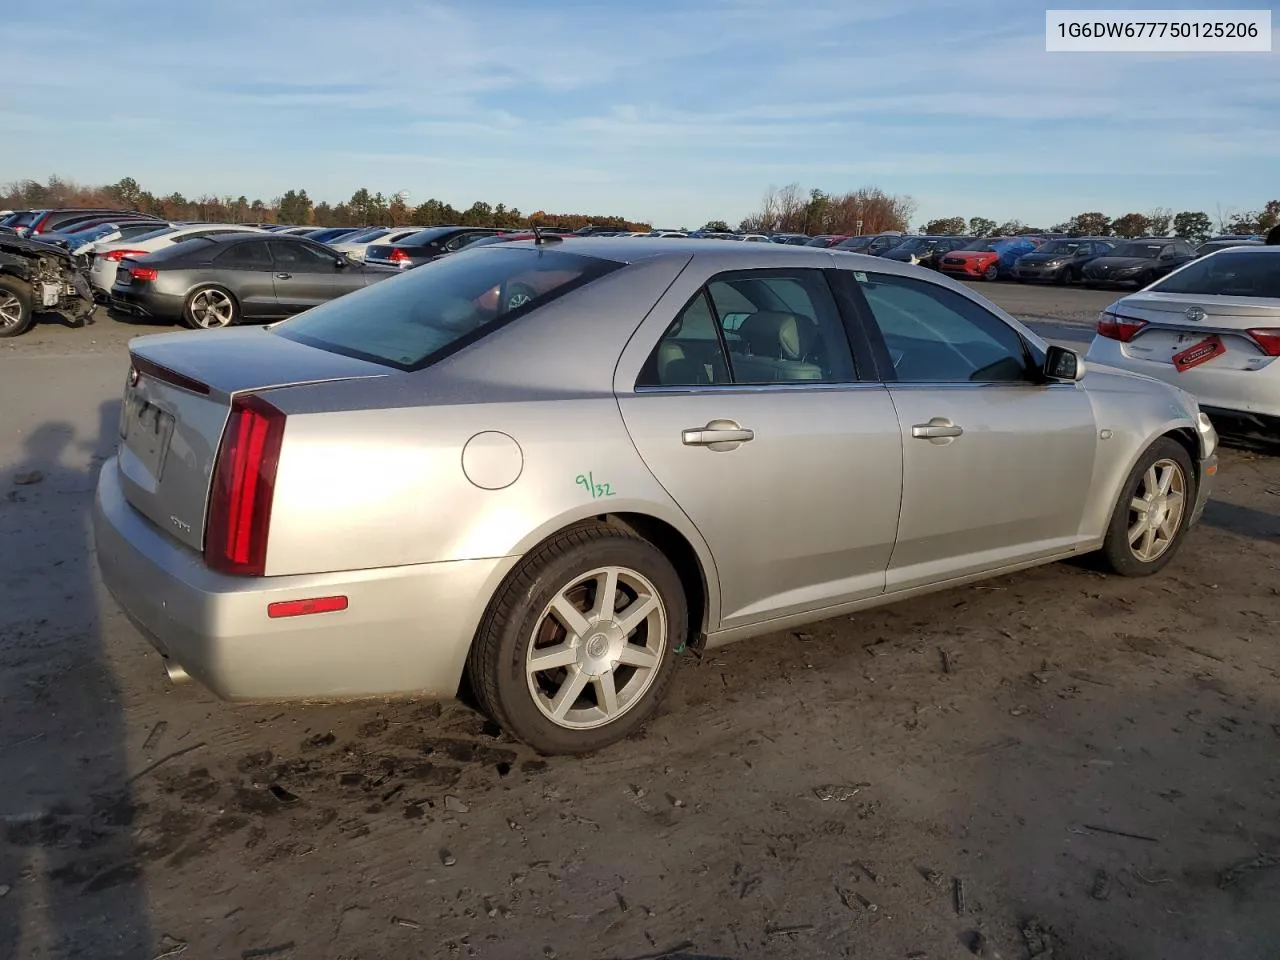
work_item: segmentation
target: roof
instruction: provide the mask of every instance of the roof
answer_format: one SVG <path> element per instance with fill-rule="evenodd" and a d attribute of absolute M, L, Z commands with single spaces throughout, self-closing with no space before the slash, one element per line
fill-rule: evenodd
<path fill-rule="evenodd" d="M 854 258 L 869 265 L 886 263 L 882 259 L 821 247 L 769 243 L 730 243 L 710 238 L 604 237 L 576 237 L 562 241 L 549 241 L 545 237 L 542 246 L 623 263 L 631 263 L 662 256 L 677 255 L 687 257 L 694 254 L 718 258 L 730 264 L 726 269 L 732 269 L 732 261 L 739 261 L 757 268 L 766 260 L 777 266 L 797 265 L 817 268 L 832 267 L 833 256 Z M 521 240 L 493 246 L 534 248 L 535 240 Z"/>

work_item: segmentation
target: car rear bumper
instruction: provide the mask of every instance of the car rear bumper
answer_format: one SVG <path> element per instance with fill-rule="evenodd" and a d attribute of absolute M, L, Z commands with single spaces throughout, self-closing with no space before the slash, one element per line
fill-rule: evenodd
<path fill-rule="evenodd" d="M 1280 417 L 1280 360 L 1255 370 L 1242 370 L 1217 366 L 1211 361 L 1179 373 L 1173 364 L 1134 357 L 1125 352 L 1123 343 L 1096 335 L 1086 355 L 1086 363 L 1093 362 L 1148 376 L 1180 388 L 1195 396 L 1202 409 L 1268 417 Z"/>
<path fill-rule="evenodd" d="M 160 293 L 153 290 L 136 291 L 117 284 L 112 286 L 107 300 L 112 309 L 129 315 L 177 321 L 181 319 L 184 302 L 181 297 Z"/>
<path fill-rule="evenodd" d="M 127 503 L 118 479 L 117 460 L 113 457 L 104 464 L 99 478 L 93 518 L 98 563 L 104 583 L 129 618 L 165 658 L 223 699 L 341 698 L 405 693 L 444 698 L 456 696 L 473 634 L 492 590 L 518 558 L 466 560 L 366 570 L 261 578 L 227 576 L 208 569 L 198 554 L 166 536 Z M 276 619 L 267 616 L 267 603 L 342 595 L 348 598 L 347 610 Z"/>

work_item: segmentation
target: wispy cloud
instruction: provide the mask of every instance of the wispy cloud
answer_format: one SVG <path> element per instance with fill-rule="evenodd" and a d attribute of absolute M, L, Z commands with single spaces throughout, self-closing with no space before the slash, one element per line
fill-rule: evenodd
<path fill-rule="evenodd" d="M 444 0 L 361 6 L 342 0 L 231 0 L 201 5 L 139 0 L 124 5 L 66 0 L 58 5 L 7 11 L 4 128 L 24 138 L 5 168 L 18 177 L 60 172 L 89 182 L 133 175 L 156 189 L 276 195 L 293 186 L 336 201 L 361 185 L 465 204 L 478 197 L 532 208 L 609 210 L 672 224 L 747 214 L 766 185 L 797 180 L 834 191 L 870 183 L 921 197 L 923 215 L 957 212 L 1054 221 L 1085 205 L 1258 206 L 1274 192 L 1274 119 L 1280 112 L 1280 75 L 1273 55 L 1081 55 L 1044 53 L 1043 11 L 1016 0 L 989 0 L 977 21 L 968 7 L 922 0 L 612 0 Z"/>

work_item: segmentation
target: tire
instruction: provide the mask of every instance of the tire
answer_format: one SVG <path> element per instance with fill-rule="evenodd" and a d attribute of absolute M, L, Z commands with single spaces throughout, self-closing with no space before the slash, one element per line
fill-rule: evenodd
<path fill-rule="evenodd" d="M 997 280 L 999 276 L 999 266 L 994 264 L 985 269 L 983 275 L 983 279 L 989 282 L 993 282 Z"/>
<path fill-rule="evenodd" d="M 183 306 L 182 317 L 183 324 L 192 329 L 216 329 L 231 326 L 240 320 L 240 309 L 235 299 L 226 288 L 212 284 L 205 284 L 194 289 L 188 296 Z"/>
<path fill-rule="evenodd" d="M 1054 275 L 1053 281 L 1056 285 L 1063 286 L 1070 284 L 1072 281 L 1072 272 L 1070 267 L 1064 267 Z"/>
<path fill-rule="evenodd" d="M 0 338 L 18 337 L 29 329 L 34 319 L 34 294 L 29 284 L 15 277 L 7 276 L 0 276 Z"/>
<path fill-rule="evenodd" d="M 1180 547 L 1193 510 L 1196 494 L 1195 474 L 1191 458 L 1180 444 L 1165 436 L 1155 441 L 1140 458 L 1120 492 L 1100 555 L 1106 570 L 1123 576 L 1140 577 L 1157 573 L 1172 559 Z M 1156 509 L 1168 507 L 1156 517 L 1164 516 L 1166 523 L 1158 527 L 1154 535 L 1147 534 L 1146 528 L 1133 535 L 1144 516 L 1150 516 L 1151 509 L 1143 512 L 1134 508 L 1141 499 L 1151 503 L 1155 497 L 1151 489 L 1152 477 L 1159 483 L 1172 467 L 1181 472 L 1172 474 L 1170 487 L 1175 493 L 1181 485 L 1181 496 L 1175 508 L 1167 499 L 1162 504 L 1157 500 Z M 1157 546 L 1162 539 L 1166 541 L 1159 551 L 1144 558 L 1141 550 L 1149 541 Z M 1176 508 L 1177 518 L 1170 525 L 1167 521 Z"/>
<path fill-rule="evenodd" d="M 656 547 L 624 530 L 593 522 L 561 532 L 526 556 L 498 589 L 481 624 L 468 657 L 468 675 L 479 706 L 501 727 L 542 754 L 582 754 L 600 749 L 633 734 L 654 715 L 670 683 L 688 632 L 688 603 L 676 569 Z M 591 620 L 597 597 L 611 570 L 616 578 L 615 600 L 620 594 L 628 600 L 616 616 L 623 619 L 632 605 L 656 600 L 638 626 L 625 635 L 626 621 Z M 541 671 L 530 661 L 534 650 L 544 657 L 554 648 L 567 660 L 552 659 Z M 554 697 L 572 685 L 576 698 L 558 711 Z M 607 689 L 614 690 L 614 717 L 607 718 Z M 575 613 L 583 620 L 576 631 L 565 625 Z M 615 655 L 622 653 L 635 665 L 622 664 Z"/>

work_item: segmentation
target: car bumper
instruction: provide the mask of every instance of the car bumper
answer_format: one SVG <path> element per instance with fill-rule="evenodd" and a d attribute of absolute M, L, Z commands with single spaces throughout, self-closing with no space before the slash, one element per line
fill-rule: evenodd
<path fill-rule="evenodd" d="M 1084 272 L 1083 279 L 1086 283 L 1098 286 L 1115 287 L 1132 285 L 1137 286 L 1143 286 L 1138 275 L 1124 276 L 1109 276 L 1101 277 Z"/>
<path fill-rule="evenodd" d="M 491 592 L 518 558 L 466 560 L 377 569 L 263 578 L 230 577 L 208 569 L 198 554 L 167 537 L 127 503 L 119 482 L 116 458 L 104 463 L 99 479 L 93 517 L 97 559 L 104 583 L 123 611 L 167 661 L 224 699 L 244 700 L 357 697 L 404 693 L 449 699 L 457 694 L 471 640 Z M 267 617 L 267 603 L 339 595 L 348 597 L 347 610 L 277 619 Z"/>
<path fill-rule="evenodd" d="M 95 294 L 109 296 L 111 289 L 114 284 L 118 266 L 116 262 L 104 260 L 98 256 L 94 261 L 89 273 L 91 287 Z"/>
<path fill-rule="evenodd" d="M 1036 266 L 1032 267 L 1019 265 L 1014 268 L 1014 274 L 1017 279 L 1033 281 L 1044 280 L 1053 280 L 1066 268 L 1056 267 L 1052 268 Z"/>
<path fill-rule="evenodd" d="M 118 285 L 113 285 L 109 293 L 108 302 L 112 309 L 129 315 L 177 321 L 181 319 L 184 303 L 181 297 L 160 293 L 153 290 L 137 291 Z"/>
<path fill-rule="evenodd" d="M 942 273 L 978 278 L 983 277 L 988 265 L 968 264 L 958 265 L 944 264 L 940 268 Z"/>
<path fill-rule="evenodd" d="M 1195 396 L 1201 408 L 1265 417 L 1280 417 L 1280 361 L 1250 371 L 1217 366 L 1211 361 L 1179 373 L 1173 364 L 1135 357 L 1126 352 L 1121 342 L 1095 335 L 1086 355 L 1086 363 L 1097 363 L 1148 376 L 1180 388 Z"/>

